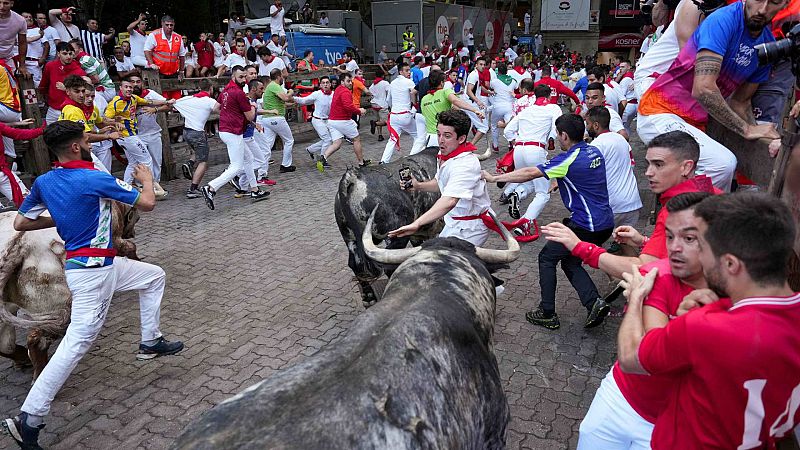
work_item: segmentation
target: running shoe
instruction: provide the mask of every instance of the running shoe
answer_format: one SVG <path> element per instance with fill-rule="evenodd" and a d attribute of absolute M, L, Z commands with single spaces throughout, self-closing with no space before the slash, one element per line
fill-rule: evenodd
<path fill-rule="evenodd" d="M 261 177 L 257 182 L 258 185 L 274 186 L 278 183 L 274 180 L 270 179 L 266 177 Z"/>
<path fill-rule="evenodd" d="M 378 140 L 379 142 L 384 140 L 384 136 L 382 134 L 378 136 Z"/>
<path fill-rule="evenodd" d="M 239 178 L 240 177 L 236 176 L 228 182 L 230 186 L 234 188 L 236 190 L 240 190 Z"/>
<path fill-rule="evenodd" d="M 211 190 L 210 186 L 207 185 L 200 188 L 200 190 L 204 198 L 205 202 L 207 206 L 210 210 L 214 210 L 215 208 L 213 200 L 215 193 Z"/>
<path fill-rule="evenodd" d="M 182 173 L 185 179 L 190 180 L 193 178 L 194 166 L 194 162 L 193 160 L 189 160 L 188 162 L 181 165 Z"/>
<path fill-rule="evenodd" d="M 508 196 L 509 202 L 508 211 L 510 216 L 515 219 L 520 219 L 519 199 L 519 195 L 515 192 L 514 192 Z"/>
<path fill-rule="evenodd" d="M 42 448 L 38 443 L 38 438 L 40 430 L 46 425 L 42 424 L 35 428 L 26 424 L 28 414 L 22 411 L 18 416 L 11 418 L 7 418 L 3 420 L 3 424 L 4 432 L 12 437 L 20 448 L 24 450 L 41 450 Z"/>
<path fill-rule="evenodd" d="M 288 166 L 284 166 L 282 164 L 279 168 L 279 172 L 282 173 L 288 173 L 293 172 L 296 170 L 296 166 L 292 165 Z"/>
<path fill-rule="evenodd" d="M 321 154 L 320 156 L 316 163 L 317 170 L 321 173 L 324 172 L 325 168 L 330 167 L 330 165 L 327 161 L 325 157 Z"/>
<path fill-rule="evenodd" d="M 590 309 L 588 309 L 588 313 L 584 328 L 593 328 L 603 323 L 604 319 L 610 312 L 610 305 L 601 298 L 597 298 Z"/>
<path fill-rule="evenodd" d="M 186 198 L 190 199 L 199 198 L 202 194 L 199 190 L 195 189 L 188 189 L 186 193 Z"/>
<path fill-rule="evenodd" d="M 162 335 L 154 345 L 139 344 L 139 352 L 136 357 L 137 360 L 150 360 L 162 356 L 173 355 L 183 350 L 184 344 L 180 341 L 171 342 L 166 340 Z"/>
<path fill-rule="evenodd" d="M 371 134 L 373 134 L 374 136 L 376 129 L 376 121 L 374 120 L 370 120 L 370 128 Z"/>
<path fill-rule="evenodd" d="M 509 197 L 504 193 L 502 193 L 498 200 L 499 203 L 502 204 L 508 204 L 509 202 Z"/>
<path fill-rule="evenodd" d="M 244 198 L 249 195 L 250 191 L 247 190 L 237 189 L 234 194 L 234 198 Z"/>
<path fill-rule="evenodd" d="M 526 315 L 526 320 L 531 323 L 549 329 L 554 330 L 560 328 L 560 322 L 557 313 L 553 312 L 549 313 L 545 312 L 540 306 L 536 310 L 527 312 Z"/>
<path fill-rule="evenodd" d="M 306 148 L 306 150 L 308 154 L 312 161 L 316 160 L 315 159 L 315 156 L 313 152 L 308 148 Z"/>
<path fill-rule="evenodd" d="M 369 166 L 372 164 L 371 160 L 366 159 L 361 163 L 360 162 L 359 167 L 364 167 Z"/>
<path fill-rule="evenodd" d="M 253 202 L 258 202 L 265 199 L 270 196 L 270 192 L 266 191 L 258 190 L 260 191 L 251 191 L 249 195 Z"/>

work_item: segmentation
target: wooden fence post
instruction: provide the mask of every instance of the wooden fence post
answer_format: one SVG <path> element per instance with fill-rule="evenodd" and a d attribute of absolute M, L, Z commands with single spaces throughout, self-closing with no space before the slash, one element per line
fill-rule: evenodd
<path fill-rule="evenodd" d="M 34 87 L 33 78 L 26 79 L 19 77 L 18 82 L 21 98 L 23 118 L 33 118 L 35 127 L 40 127 L 42 123 L 42 116 L 38 104 L 37 90 Z M 40 175 L 48 171 L 51 166 L 51 159 L 47 147 L 44 143 L 42 137 L 38 137 L 30 141 L 30 146 L 25 155 L 27 170 L 34 175 Z"/>
<path fill-rule="evenodd" d="M 175 179 L 175 171 L 174 156 L 172 151 L 169 130 L 167 124 L 166 112 L 157 112 L 157 122 L 161 129 L 162 155 L 162 164 L 161 181 L 167 181 Z M 151 69 L 144 69 L 142 72 L 142 78 L 144 86 L 157 92 L 162 92 L 160 76 L 158 71 Z"/>

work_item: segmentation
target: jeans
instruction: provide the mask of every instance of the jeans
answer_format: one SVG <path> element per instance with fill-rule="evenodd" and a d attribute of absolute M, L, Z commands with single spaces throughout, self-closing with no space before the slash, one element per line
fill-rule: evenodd
<path fill-rule="evenodd" d="M 582 305 L 589 310 L 599 295 L 596 286 L 582 265 L 582 260 L 572 255 L 570 251 L 560 243 L 548 241 L 539 253 L 539 268 L 541 295 L 542 299 L 539 306 L 547 313 L 555 313 L 555 297 L 557 281 L 556 274 L 556 266 L 560 262 L 563 271 L 578 294 Z M 612 235 L 613 228 L 593 232 L 574 225 L 567 219 L 564 223 L 582 240 L 599 246 Z"/>

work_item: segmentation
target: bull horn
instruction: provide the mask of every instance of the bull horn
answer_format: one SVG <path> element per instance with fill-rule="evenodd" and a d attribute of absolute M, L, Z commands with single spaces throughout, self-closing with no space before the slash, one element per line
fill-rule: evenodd
<path fill-rule="evenodd" d="M 482 161 L 486 160 L 487 159 L 491 156 L 492 152 L 491 148 L 489 147 L 487 147 L 486 151 L 482 154 L 477 155 L 479 160 Z"/>
<path fill-rule="evenodd" d="M 491 249 L 487 249 L 480 247 L 475 248 L 476 254 L 480 259 L 487 263 L 492 263 L 496 264 L 505 263 L 509 263 L 519 258 L 520 248 L 519 244 L 508 229 L 500 222 L 492 211 L 489 211 L 489 214 L 501 233 L 507 244 L 507 249 L 503 250 Z"/>
<path fill-rule="evenodd" d="M 400 249 L 382 249 L 377 247 L 374 243 L 372 237 L 373 224 L 375 215 L 379 205 L 376 205 L 372 211 L 362 234 L 362 242 L 366 255 L 371 259 L 380 263 L 389 264 L 395 264 L 399 265 L 407 259 L 419 252 L 421 248 L 417 247 Z"/>

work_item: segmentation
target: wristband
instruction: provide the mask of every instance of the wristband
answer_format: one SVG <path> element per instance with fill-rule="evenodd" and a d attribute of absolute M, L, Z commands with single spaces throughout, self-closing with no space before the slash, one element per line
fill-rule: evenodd
<path fill-rule="evenodd" d="M 599 259 L 601 254 L 607 253 L 605 249 L 592 243 L 580 241 L 572 250 L 572 255 L 578 257 L 586 264 L 593 268 L 598 269 L 599 267 Z"/>

